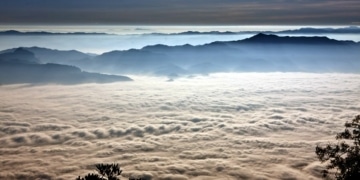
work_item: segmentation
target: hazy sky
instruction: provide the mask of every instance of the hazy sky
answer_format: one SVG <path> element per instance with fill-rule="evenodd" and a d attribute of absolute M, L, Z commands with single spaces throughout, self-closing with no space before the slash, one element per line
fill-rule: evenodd
<path fill-rule="evenodd" d="M 326 25 L 355 25 L 360 24 L 360 0 L 295 0 L 140 0 L 51 0 L 1 0 L 0 5 L 0 24 L 110 24 L 167 24 L 172 25 L 195 24 L 199 25 L 204 24 L 210 25 L 225 24 L 248 25 Z"/>

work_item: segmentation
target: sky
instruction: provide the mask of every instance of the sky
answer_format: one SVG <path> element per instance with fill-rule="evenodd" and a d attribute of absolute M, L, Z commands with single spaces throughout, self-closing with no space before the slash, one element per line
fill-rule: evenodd
<path fill-rule="evenodd" d="M 56 0 L 1 0 L 0 5 L 0 24 L 75 24 L 79 25 L 84 24 L 97 24 L 101 25 L 114 24 L 118 25 L 122 24 L 127 25 L 193 25 L 360 25 L 360 0 L 295 0 Z"/>

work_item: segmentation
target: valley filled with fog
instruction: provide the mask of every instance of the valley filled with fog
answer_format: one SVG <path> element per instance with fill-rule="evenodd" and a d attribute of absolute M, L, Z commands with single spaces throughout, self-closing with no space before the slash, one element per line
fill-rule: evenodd
<path fill-rule="evenodd" d="M 24 178 L 37 179 L 74 179 L 94 170 L 93 163 L 119 163 L 124 171 L 122 177 L 139 176 L 152 179 L 320 179 L 322 169 L 315 155 L 316 145 L 334 141 L 335 134 L 342 130 L 345 122 L 350 120 L 360 112 L 360 75 L 332 73 L 319 74 L 307 73 L 215 73 L 207 76 L 192 75 L 180 77 L 170 82 L 164 77 L 128 76 L 135 81 L 103 84 L 61 85 L 35 85 L 23 84 L 0 86 L 0 144 L 1 165 L 0 179 L 20 179 Z"/>

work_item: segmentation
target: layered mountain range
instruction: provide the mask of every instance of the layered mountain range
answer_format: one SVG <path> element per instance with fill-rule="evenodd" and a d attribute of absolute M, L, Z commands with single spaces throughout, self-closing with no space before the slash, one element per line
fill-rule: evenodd
<path fill-rule="evenodd" d="M 28 51 L 34 54 L 34 58 L 29 56 L 28 60 L 34 63 L 52 63 L 76 66 L 84 70 L 94 72 L 112 74 L 144 74 L 174 76 L 193 74 L 205 74 L 219 72 L 308 72 L 321 73 L 330 72 L 353 73 L 360 73 L 360 44 L 352 41 L 341 41 L 330 39 L 326 37 L 283 37 L 275 35 L 260 33 L 252 37 L 243 40 L 223 42 L 215 42 L 197 46 L 187 45 L 175 46 L 157 45 L 147 46 L 141 49 L 133 49 L 122 51 L 113 51 L 98 55 L 91 55 L 77 51 L 62 51 L 36 47 L 22 48 L 23 51 Z M 0 57 L 9 56 L 8 52 L 20 55 L 17 49 L 10 49 L 1 52 Z M 25 58 L 18 58 L 21 60 Z"/>
<path fill-rule="evenodd" d="M 14 30 L 9 30 L 5 31 L 0 31 L 0 35 L 7 35 L 5 36 L 12 35 L 18 36 L 21 35 L 28 35 L 35 36 L 40 35 L 38 36 L 45 35 L 110 35 L 112 34 L 102 33 L 93 33 L 81 32 L 63 33 L 54 32 L 38 31 L 29 31 L 25 32 Z"/>
<path fill-rule="evenodd" d="M 91 73 L 83 71 L 79 68 L 74 66 L 51 63 L 43 63 L 36 57 L 34 53 L 30 51 L 23 48 L 18 48 L 11 51 L 5 52 L 0 54 L 0 84 L 12 84 L 25 83 L 42 84 L 46 83 L 67 84 L 92 83 L 105 83 L 121 81 L 131 81 L 131 79 L 125 76 L 112 75 L 108 75 L 96 73 Z"/>
<path fill-rule="evenodd" d="M 225 35 L 248 34 L 265 33 L 272 34 L 356 34 L 360 33 L 360 27 L 356 26 L 348 26 L 350 27 L 334 28 L 316 28 L 308 27 L 290 30 L 274 31 L 241 31 L 237 32 L 229 31 L 209 31 L 205 32 L 201 31 L 188 31 L 176 33 L 155 33 L 143 34 L 146 35 Z M 29 35 L 33 36 L 40 35 L 117 35 L 115 34 L 102 33 L 88 32 L 57 32 L 35 31 L 24 31 L 10 30 L 5 31 L 0 31 L 0 35 L 6 35 L 4 36 L 13 35 L 17 36 L 22 35 Z"/>

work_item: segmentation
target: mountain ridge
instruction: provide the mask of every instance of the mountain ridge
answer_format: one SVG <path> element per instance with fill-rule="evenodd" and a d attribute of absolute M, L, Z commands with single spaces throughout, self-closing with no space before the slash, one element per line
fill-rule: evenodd
<path fill-rule="evenodd" d="M 42 64 L 40 60 L 36 57 L 34 53 L 23 48 L 18 48 L 10 52 L 0 53 L 0 84 L 17 84 L 21 83 L 42 84 L 52 83 L 59 84 L 70 84 L 93 83 L 106 83 L 122 81 L 131 81 L 133 80 L 125 76 L 113 75 L 108 75 L 97 73 L 92 73 L 83 71 L 79 68 L 75 66 L 62 64 L 48 63 Z"/>
<path fill-rule="evenodd" d="M 43 35 L 114 35 L 112 34 L 105 33 L 87 32 L 63 32 L 65 33 L 56 32 L 38 31 L 23 31 L 11 30 L 8 30 L 4 31 L 0 31 L 0 35 L 40 35 L 38 36 Z"/>
<path fill-rule="evenodd" d="M 46 52 L 50 52 L 45 49 L 41 51 L 33 51 L 39 57 L 53 58 L 47 62 L 55 62 L 77 66 L 87 71 L 115 74 L 148 74 L 165 76 L 170 75 L 203 74 L 219 72 L 310 72 L 345 72 L 360 73 L 360 44 L 353 41 L 342 41 L 326 38 L 328 37 L 302 37 L 282 36 L 260 33 L 249 38 L 235 41 L 219 41 L 201 45 L 194 46 L 190 45 L 170 46 L 160 44 L 156 45 L 146 46 L 140 49 L 134 49 L 118 51 L 119 50 L 111 51 L 95 56 L 90 56 L 80 52 L 80 59 L 64 60 L 60 58 L 69 57 L 78 57 L 67 52 L 57 51 L 59 57 L 54 58 L 51 53 L 45 56 Z M 46 60 L 40 58 L 41 62 Z"/>
<path fill-rule="evenodd" d="M 277 31 L 196 31 L 192 30 L 174 33 L 159 33 L 159 32 L 140 34 L 135 35 L 165 35 L 163 36 L 170 35 L 227 35 L 250 34 L 256 34 L 260 33 L 273 34 L 327 34 L 350 34 L 348 33 L 356 34 L 360 33 L 360 27 L 356 26 L 347 26 L 349 27 L 335 28 L 323 28 L 305 27 L 297 29 L 293 29 Z M 117 34 L 106 33 L 92 32 L 59 32 L 37 31 L 28 31 L 8 30 L 0 31 L 0 35 L 119 35 Z"/>
<path fill-rule="evenodd" d="M 308 27 L 296 29 L 289 30 L 273 31 L 187 31 L 175 33 L 153 33 L 143 34 L 146 35 L 229 35 L 250 34 L 256 34 L 260 33 L 271 34 L 280 34 L 278 35 L 285 34 L 356 34 L 360 33 L 360 27 L 356 26 L 348 26 L 350 27 L 336 28 L 318 28 Z"/>

